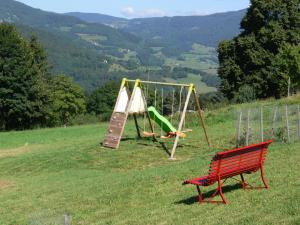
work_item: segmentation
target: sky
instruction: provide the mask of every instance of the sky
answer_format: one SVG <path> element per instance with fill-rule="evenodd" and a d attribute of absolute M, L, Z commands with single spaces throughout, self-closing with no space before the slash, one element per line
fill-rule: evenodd
<path fill-rule="evenodd" d="M 205 15 L 220 12 L 233 11 L 243 9 L 249 7 L 249 0 L 17 0 L 33 7 L 48 11 L 61 13 L 68 12 L 83 12 L 98 13 L 121 17 L 131 18 L 144 17 L 170 16 L 181 15 Z"/>

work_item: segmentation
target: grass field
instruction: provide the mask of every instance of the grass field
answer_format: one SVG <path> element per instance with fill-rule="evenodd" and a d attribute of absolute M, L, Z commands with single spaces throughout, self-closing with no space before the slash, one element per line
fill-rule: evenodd
<path fill-rule="evenodd" d="M 233 224 L 300 224 L 300 181 L 299 177 L 300 143 L 287 144 L 275 143 L 270 146 L 265 167 L 266 177 L 270 190 L 251 190 L 243 191 L 235 181 L 229 181 L 225 195 L 229 202 L 229 205 L 214 205 L 208 204 L 198 205 L 195 187 L 181 185 L 183 180 L 206 174 L 211 157 L 215 152 L 234 146 L 234 119 L 233 112 L 236 106 L 232 106 L 215 111 L 207 112 L 206 117 L 209 133 L 215 148 L 209 149 L 206 144 L 203 133 L 199 127 L 189 134 L 189 138 L 182 141 L 177 150 L 176 161 L 169 161 L 167 152 L 161 148 L 160 143 L 153 143 L 149 140 L 141 140 L 135 139 L 135 133 L 131 121 L 127 127 L 125 138 L 122 142 L 119 150 L 113 150 L 102 148 L 99 144 L 105 133 L 107 123 L 65 128 L 45 129 L 29 131 L 0 133 L 0 224 L 63 224 L 63 215 L 68 214 L 72 224 Z M 259 174 L 253 174 L 246 177 L 250 181 L 259 184 Z M 210 191 L 215 187 L 206 187 L 203 192 Z M 171 147 L 172 142 L 168 142 L 166 147 Z"/>

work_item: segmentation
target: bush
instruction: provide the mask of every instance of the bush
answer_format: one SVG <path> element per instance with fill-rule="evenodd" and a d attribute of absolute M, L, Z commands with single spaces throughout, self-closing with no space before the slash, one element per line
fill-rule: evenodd
<path fill-rule="evenodd" d="M 256 100 L 256 96 L 254 88 L 248 85 L 243 85 L 245 86 L 240 87 L 238 92 L 234 95 L 233 102 L 236 103 L 243 103 L 250 102 Z"/>
<path fill-rule="evenodd" d="M 69 125 L 80 125 L 89 124 L 93 124 L 101 122 L 101 117 L 97 116 L 94 114 L 81 114 L 79 115 L 78 115 L 71 119 L 70 120 L 68 124 Z"/>

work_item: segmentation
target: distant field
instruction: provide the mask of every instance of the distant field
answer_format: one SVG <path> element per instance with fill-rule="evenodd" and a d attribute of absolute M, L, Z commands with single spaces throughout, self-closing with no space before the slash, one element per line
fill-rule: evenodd
<path fill-rule="evenodd" d="M 201 93 L 205 93 L 217 91 L 217 89 L 216 88 L 207 86 L 204 82 L 201 81 L 201 76 L 193 74 L 190 74 L 186 77 L 188 78 L 181 78 L 176 80 L 169 78 L 165 78 L 165 81 L 168 82 L 176 82 L 189 84 L 190 83 L 194 83 L 196 86 L 198 92 Z"/>
<path fill-rule="evenodd" d="M 216 57 L 216 53 L 215 49 L 197 44 L 194 44 L 192 50 L 189 52 L 182 54 L 177 58 L 166 58 L 166 63 L 164 64 L 171 66 L 178 66 L 201 70 L 210 70 L 214 69 L 215 75 L 216 73 L 216 69 L 219 65 L 213 61 L 212 60 Z"/>
<path fill-rule="evenodd" d="M 235 126 L 235 109 L 241 107 L 255 107 L 261 104 L 275 104 L 271 101 L 227 107 L 206 113 L 208 131 L 213 144 L 212 150 L 208 148 L 201 128 L 197 127 L 195 122 L 186 125 L 194 129 L 187 139 L 181 141 L 176 154 L 177 161 L 169 161 L 167 152 L 162 149 L 160 143 L 153 143 L 149 140 L 139 140 L 135 138 L 135 130 L 132 122 L 127 126 L 124 139 L 119 150 L 104 149 L 98 144 L 103 138 L 107 127 L 106 123 L 82 126 L 15 132 L 0 133 L 0 224 L 63 224 L 63 215 L 68 214 L 72 225 L 87 224 L 179 224 L 256 224 L 300 224 L 300 181 L 299 177 L 300 143 L 287 144 L 275 143 L 270 146 L 265 167 L 266 179 L 270 186 L 269 190 L 250 190 L 244 191 L 233 181 L 228 181 L 225 195 L 229 202 L 227 206 L 207 204 L 198 206 L 195 187 L 181 185 L 183 180 L 206 174 L 211 157 L 214 153 L 234 146 Z M 245 177 L 255 183 L 259 184 L 259 173 Z M 169 149 L 172 145 L 172 139 L 165 143 Z M 214 187 L 206 187 L 203 192 L 211 191 Z M 300 102 L 299 97 L 288 101 Z"/>

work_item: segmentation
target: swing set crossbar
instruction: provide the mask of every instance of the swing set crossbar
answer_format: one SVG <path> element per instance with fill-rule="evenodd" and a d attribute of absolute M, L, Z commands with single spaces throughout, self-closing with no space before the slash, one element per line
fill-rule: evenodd
<path fill-rule="evenodd" d="M 186 87 L 190 87 L 194 85 L 195 84 L 184 84 L 172 83 L 164 82 L 148 81 L 138 80 L 139 82 L 145 84 L 151 84 L 158 85 L 171 86 Z M 131 80 L 126 79 L 127 82 L 136 82 L 137 80 Z"/>

